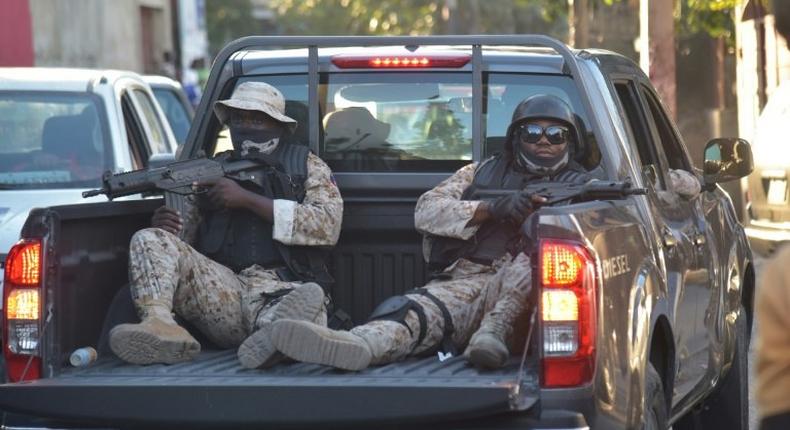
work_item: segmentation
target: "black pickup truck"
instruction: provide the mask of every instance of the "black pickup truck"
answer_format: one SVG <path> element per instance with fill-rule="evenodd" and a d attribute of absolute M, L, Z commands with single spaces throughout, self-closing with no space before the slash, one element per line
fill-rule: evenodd
<path fill-rule="evenodd" d="M 734 429 L 748 426 L 747 358 L 755 279 L 751 252 L 729 198 L 717 184 L 743 176 L 752 169 L 749 144 L 739 139 L 715 139 L 706 146 L 704 171 L 695 170 L 681 138 L 644 73 L 633 62 L 617 54 L 598 50 L 573 50 L 545 36 L 438 36 L 434 37 L 249 37 L 233 42 L 219 54 L 180 159 L 215 153 L 227 147 L 227 135 L 211 111 L 212 102 L 229 96 L 237 84 L 250 80 L 270 82 L 286 95 L 288 115 L 298 120 L 297 138 L 326 161 L 333 170 L 345 202 L 342 236 L 331 254 L 334 302 L 359 324 L 381 300 L 425 283 L 427 276 L 420 236 L 414 229 L 413 211 L 417 197 L 460 167 L 500 151 L 516 103 L 534 94 L 553 94 L 569 102 L 585 130 L 574 158 L 600 180 L 647 190 L 643 195 L 588 195 L 539 209 L 524 228 L 533 262 L 536 322 L 519 326 L 519 340 L 510 363 L 500 371 L 479 371 L 461 357 L 412 359 L 355 373 L 293 362 L 267 370 L 242 370 L 234 351 L 205 348 L 196 361 L 174 365 L 128 366 L 101 348 L 103 327 L 115 294 L 127 283 L 128 244 L 132 233 L 150 224 L 151 213 L 163 200 L 122 201 L 36 209 L 28 219 L 20 242 L 10 251 L 5 281 L 3 346 L 9 382 L 0 386 L 4 426 L 75 427 L 337 427 L 639 429 L 708 427 Z M 670 184 L 671 170 L 695 172 L 703 192 L 690 196 L 679 195 Z M 72 367 L 67 359 L 74 349 L 87 346 L 99 348 L 99 360 L 86 367 Z M 577 268 L 571 278 L 553 279 L 551 267 Z M 556 291 L 571 292 L 574 300 L 550 300 Z"/>

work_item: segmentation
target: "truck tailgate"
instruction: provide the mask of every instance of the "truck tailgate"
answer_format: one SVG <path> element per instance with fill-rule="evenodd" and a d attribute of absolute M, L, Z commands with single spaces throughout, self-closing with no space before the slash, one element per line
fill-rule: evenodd
<path fill-rule="evenodd" d="M 519 363 L 515 360 L 502 370 L 481 372 L 468 365 L 463 358 L 457 357 L 441 362 L 435 357 L 397 363 L 356 373 L 343 372 L 322 366 L 298 363 L 278 366 L 265 371 L 241 369 L 233 351 L 203 352 L 195 362 L 173 365 L 131 366 L 112 358 L 101 359 L 87 368 L 69 370 L 57 377 L 0 386 L 0 406 L 11 411 L 48 418 L 104 425 L 186 424 L 203 426 L 222 425 L 310 426 L 331 424 L 425 422 L 465 419 L 531 408 L 538 400 L 538 382 L 536 370 L 528 367 L 518 390 Z"/>

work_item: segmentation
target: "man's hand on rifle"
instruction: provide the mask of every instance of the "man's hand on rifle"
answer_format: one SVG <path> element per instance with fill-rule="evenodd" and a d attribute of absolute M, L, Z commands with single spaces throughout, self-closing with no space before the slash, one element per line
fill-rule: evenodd
<path fill-rule="evenodd" d="M 513 193 L 500 197 L 489 203 L 489 213 L 492 219 L 499 222 L 506 221 L 511 221 L 517 224 L 521 224 L 533 211 L 535 207 L 545 202 L 546 198 L 523 191 L 514 191 Z"/>
<path fill-rule="evenodd" d="M 151 221 L 152 227 L 160 228 L 173 234 L 178 235 L 182 228 L 183 222 L 178 211 L 175 210 L 166 206 L 160 206 L 154 213 Z"/>
<path fill-rule="evenodd" d="M 206 196 L 214 207 L 231 209 L 236 208 L 249 208 L 251 198 L 254 194 L 244 189 L 234 180 L 227 178 L 221 178 L 210 182 L 201 182 L 199 186 L 208 188 Z"/>

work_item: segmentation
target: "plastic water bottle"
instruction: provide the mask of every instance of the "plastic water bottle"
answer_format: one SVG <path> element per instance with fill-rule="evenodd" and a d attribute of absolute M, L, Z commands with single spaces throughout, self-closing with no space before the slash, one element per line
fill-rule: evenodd
<path fill-rule="evenodd" d="M 92 363 L 97 359 L 97 351 L 92 347 L 83 347 L 74 351 L 70 356 L 69 361 L 72 366 L 77 367 L 83 367 L 87 366 Z"/>

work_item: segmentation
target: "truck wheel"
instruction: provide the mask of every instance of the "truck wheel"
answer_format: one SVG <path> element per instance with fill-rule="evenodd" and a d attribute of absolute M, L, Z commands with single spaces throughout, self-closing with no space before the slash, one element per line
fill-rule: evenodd
<path fill-rule="evenodd" d="M 652 364 L 648 362 L 647 366 L 645 400 L 645 410 L 643 416 L 642 430 L 665 430 L 668 426 L 668 413 L 662 379 Z"/>
<path fill-rule="evenodd" d="M 746 315 L 745 308 L 741 306 L 740 315 L 736 323 L 736 343 L 732 366 L 711 395 L 704 401 L 703 406 L 699 413 L 698 427 L 704 429 L 749 429 L 748 378 L 748 358 L 747 353 L 748 337 Z"/>

